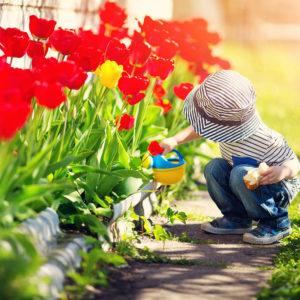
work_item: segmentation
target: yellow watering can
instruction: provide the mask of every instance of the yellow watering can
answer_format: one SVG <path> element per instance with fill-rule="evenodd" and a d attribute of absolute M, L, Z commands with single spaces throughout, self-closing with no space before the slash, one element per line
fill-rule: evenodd
<path fill-rule="evenodd" d="M 160 154 L 155 156 L 152 156 L 148 153 L 145 154 L 142 160 L 142 166 L 146 168 L 150 168 L 152 167 L 155 180 L 163 185 L 169 185 L 177 183 L 181 181 L 185 173 L 185 162 L 183 157 L 179 151 L 173 149 L 172 153 L 173 152 L 177 154 L 178 158 L 166 158 Z"/>

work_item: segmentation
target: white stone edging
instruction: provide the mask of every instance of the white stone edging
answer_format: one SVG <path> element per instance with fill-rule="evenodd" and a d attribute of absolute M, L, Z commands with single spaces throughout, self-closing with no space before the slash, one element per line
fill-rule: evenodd
<path fill-rule="evenodd" d="M 38 287 L 48 299 L 56 299 L 60 297 L 60 291 L 62 291 L 66 273 L 68 269 L 76 269 L 80 268 L 81 258 L 77 250 L 81 250 L 87 252 L 92 246 L 86 246 L 84 236 L 76 235 L 59 248 L 58 238 L 63 240 L 64 236 L 59 227 L 59 218 L 56 212 L 51 208 L 47 208 L 35 218 L 31 218 L 21 223 L 19 231 L 32 235 L 35 241 L 35 245 L 38 251 L 42 256 L 46 257 L 50 256 L 50 260 L 41 266 L 37 273 L 38 278 L 49 277 L 51 283 L 42 281 Z M 147 184 L 136 193 L 130 196 L 119 203 L 113 206 L 113 210 L 114 214 L 107 227 L 109 235 L 112 241 L 120 240 L 121 235 L 118 227 L 122 228 L 123 223 L 118 221 L 131 206 L 137 208 L 137 214 L 142 215 L 149 218 L 153 211 L 152 203 L 156 200 L 156 196 L 154 192 L 161 186 L 156 182 L 151 182 Z M 108 250 L 110 244 L 104 243 L 103 250 Z"/>

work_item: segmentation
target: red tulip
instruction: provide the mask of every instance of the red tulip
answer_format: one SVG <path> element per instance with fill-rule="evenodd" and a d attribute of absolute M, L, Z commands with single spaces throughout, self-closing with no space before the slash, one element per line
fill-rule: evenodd
<path fill-rule="evenodd" d="M 167 39 L 168 37 L 168 32 L 165 27 L 164 23 L 160 20 L 154 20 L 150 18 L 152 17 L 146 16 L 145 16 L 143 25 L 140 24 L 141 30 L 142 32 L 145 36 L 146 41 L 151 45 L 155 47 L 161 45 L 163 41 Z"/>
<path fill-rule="evenodd" d="M 171 105 L 169 100 L 165 99 L 157 99 L 154 103 L 155 106 L 158 106 L 162 108 L 163 109 L 163 113 L 165 114 L 172 109 L 172 105 Z"/>
<path fill-rule="evenodd" d="M 114 2 L 106 1 L 103 7 L 100 7 L 99 14 L 102 23 L 112 25 L 110 26 L 118 28 L 123 26 L 127 17 L 127 15 L 124 8 L 123 8 L 119 6 Z"/>
<path fill-rule="evenodd" d="M 149 74 L 153 77 L 158 77 L 163 80 L 165 80 L 170 74 L 174 69 L 174 61 L 166 59 L 161 58 L 157 58 L 153 56 L 154 57 L 149 58 L 147 65 Z"/>
<path fill-rule="evenodd" d="M 169 59 L 173 58 L 175 55 L 178 49 L 178 44 L 175 42 L 171 40 L 164 40 L 160 45 L 156 52 L 155 52 L 157 56 L 162 58 Z"/>
<path fill-rule="evenodd" d="M 45 56 L 47 53 L 48 49 L 47 45 L 41 42 L 37 41 L 30 40 L 29 43 L 29 45 L 27 51 L 28 56 L 32 58 L 32 57 L 39 56 Z"/>
<path fill-rule="evenodd" d="M 1 80 L 0 91 L 0 140 L 7 140 L 13 137 L 19 129 L 20 129 L 24 126 L 31 112 L 31 99 L 34 95 L 33 91 L 34 84 L 33 75 L 30 70 L 25 70 L 12 68 L 2 60 L 0 60 L 0 76 Z"/>
<path fill-rule="evenodd" d="M 175 94 L 179 99 L 184 100 L 185 100 L 190 91 L 194 88 L 193 84 L 189 83 L 182 83 L 178 86 L 174 86 L 173 89 Z"/>
<path fill-rule="evenodd" d="M 31 112 L 31 105 L 27 103 L 21 102 L 15 105 L 10 104 L 9 101 L 0 103 L 0 140 L 7 140 L 12 138 L 16 133 L 19 130 L 24 126 Z M 18 97 L 18 95 L 11 95 L 13 98 L 14 96 Z"/>
<path fill-rule="evenodd" d="M 48 83 L 45 81 L 43 82 L 37 82 L 35 94 L 36 94 L 36 100 L 39 105 L 46 107 L 49 109 L 54 109 L 56 108 L 62 103 L 66 100 L 66 96 L 64 93 L 64 87 L 59 83 Z"/>
<path fill-rule="evenodd" d="M 83 69 L 78 66 L 75 62 L 69 61 L 65 61 L 58 64 L 57 74 L 58 78 L 58 82 L 65 86 L 66 86 L 70 89 L 74 89 L 76 90 L 80 89 L 85 82 L 87 78 L 87 74 L 83 71 Z"/>
<path fill-rule="evenodd" d="M 4 52 L 5 56 L 11 57 L 15 57 L 19 58 L 24 56 L 26 52 L 28 45 L 29 41 L 29 37 L 27 33 L 20 30 L 16 28 L 10 28 L 4 29 L 0 26 L 0 49 Z"/>
<path fill-rule="evenodd" d="M 119 121 L 119 126 L 118 130 L 120 131 L 124 129 L 124 130 L 128 130 L 132 128 L 134 124 L 134 117 L 132 116 L 127 115 L 129 114 L 124 114 L 121 118 L 120 123 Z M 116 124 L 117 125 L 118 123 L 118 119 L 117 117 Z"/>
<path fill-rule="evenodd" d="M 81 42 L 80 43 L 80 47 L 92 48 L 101 50 L 101 52 L 105 52 L 108 43 L 111 39 L 111 38 L 103 36 L 104 35 L 96 34 L 90 30 L 84 30 L 81 28 L 79 28 L 78 31 L 78 36 Z"/>
<path fill-rule="evenodd" d="M 0 89 L 0 97 L 7 95 L 5 94 L 10 94 L 19 95 L 22 101 L 30 104 L 32 99 L 34 95 L 34 90 L 35 82 L 33 73 L 27 69 L 23 70 L 23 69 L 12 68 L 7 64 L 2 64 L 0 71 L 1 82 Z M 14 97 L 10 97 L 10 101 L 18 98 Z"/>
<path fill-rule="evenodd" d="M 119 79 L 118 86 L 119 88 L 124 95 L 130 95 L 132 96 L 138 93 L 138 92 L 146 90 L 149 84 L 149 79 L 146 77 L 137 76 L 129 77 L 128 75 L 124 75 Z"/>
<path fill-rule="evenodd" d="M 29 26 L 30 31 L 33 37 L 35 37 L 39 39 L 46 39 L 51 35 L 54 30 L 56 23 L 56 21 L 52 20 L 48 20 L 41 18 L 36 17 L 35 15 L 31 15 L 30 17 Z"/>
<path fill-rule="evenodd" d="M 134 65 L 130 65 L 132 64 L 128 62 L 122 66 L 124 66 L 124 71 L 125 71 L 133 76 L 144 76 L 147 71 L 147 67 L 146 65 L 140 66 Z"/>
<path fill-rule="evenodd" d="M 148 147 L 147 151 L 153 156 L 159 155 L 159 154 L 163 153 L 165 149 L 161 147 L 157 141 L 152 141 Z"/>
<path fill-rule="evenodd" d="M 113 61 L 120 65 L 123 65 L 128 58 L 129 54 L 129 50 L 127 49 L 125 45 L 115 38 L 114 38 L 110 40 L 107 46 L 105 53 L 105 59 Z"/>
<path fill-rule="evenodd" d="M 50 35 L 49 43 L 53 48 L 64 55 L 69 55 L 73 53 L 78 47 L 80 43 L 80 39 L 79 38 L 76 34 L 74 30 L 65 30 L 60 28 L 56 30 L 55 30 L 51 36 Z"/>
<path fill-rule="evenodd" d="M 167 93 L 167 91 L 163 88 L 162 83 L 161 81 L 157 81 L 157 82 L 153 90 L 153 95 L 155 99 L 160 99 L 164 97 Z"/>
<path fill-rule="evenodd" d="M 129 59 L 131 64 L 134 65 L 143 66 L 146 62 L 150 55 L 151 51 L 151 47 L 144 43 L 144 42 L 139 34 L 140 33 L 135 32 L 131 43 L 129 47 L 130 54 L 129 55 Z"/>
<path fill-rule="evenodd" d="M 231 66 L 229 61 L 223 59 L 218 57 L 211 57 L 209 61 L 212 64 L 210 65 L 215 65 L 223 69 L 230 69 Z"/>
<path fill-rule="evenodd" d="M 103 53 L 99 50 L 95 48 L 89 47 L 85 47 L 81 45 L 81 46 L 78 47 L 76 51 L 71 54 L 67 59 L 76 62 L 78 66 L 80 66 L 85 72 L 95 71 L 100 64 L 104 62 L 104 60 Z"/>
<path fill-rule="evenodd" d="M 145 94 L 143 93 L 138 93 L 133 96 L 127 98 L 127 103 L 131 105 L 134 105 L 138 103 L 145 98 Z"/>

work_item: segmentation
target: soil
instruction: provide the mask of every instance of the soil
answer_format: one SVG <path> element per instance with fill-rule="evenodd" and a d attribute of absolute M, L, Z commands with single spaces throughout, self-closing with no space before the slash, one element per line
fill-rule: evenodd
<path fill-rule="evenodd" d="M 188 221 L 186 225 L 178 222 L 173 225 L 168 225 L 168 229 L 174 236 L 181 237 L 183 233 L 189 239 L 189 243 L 174 240 L 165 242 L 157 241 L 148 237 L 143 237 L 140 244 L 135 245 L 142 248 L 146 246 L 150 249 L 171 259 L 182 260 L 182 265 L 167 263 L 148 263 L 127 258 L 128 265 L 117 268 L 109 267 L 108 272 L 108 278 L 111 288 L 95 287 L 87 287 L 89 292 L 85 299 L 143 300 L 180 299 L 225 299 L 253 299 L 270 278 L 274 258 L 278 252 L 278 244 L 267 246 L 255 246 L 243 243 L 241 235 L 221 235 L 207 234 L 200 230 L 200 221 Z M 219 213 L 212 201 L 204 191 L 196 195 L 195 200 L 185 200 L 176 202 L 176 208 L 187 213 L 201 211 L 202 216 L 218 217 Z M 166 218 L 154 216 L 151 218 L 154 224 L 165 224 Z M 194 264 L 184 264 L 184 262 L 194 262 Z"/>

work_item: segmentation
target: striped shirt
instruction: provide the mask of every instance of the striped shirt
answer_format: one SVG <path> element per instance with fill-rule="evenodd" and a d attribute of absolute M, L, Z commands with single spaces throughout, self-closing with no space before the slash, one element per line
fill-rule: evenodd
<path fill-rule="evenodd" d="M 228 161 L 233 166 L 233 161 L 232 157 L 238 157 L 249 158 L 253 159 L 258 163 L 264 162 L 270 166 L 279 166 L 288 161 L 293 159 L 297 157 L 293 151 L 288 145 L 286 141 L 282 135 L 275 131 L 269 128 L 262 122 L 261 122 L 259 127 L 257 131 L 249 137 L 243 140 L 237 142 L 227 143 L 219 143 L 219 146 L 222 157 Z M 300 188 L 300 182 L 298 176 L 288 181 L 291 183 L 295 183 L 298 187 L 298 191 Z"/>

